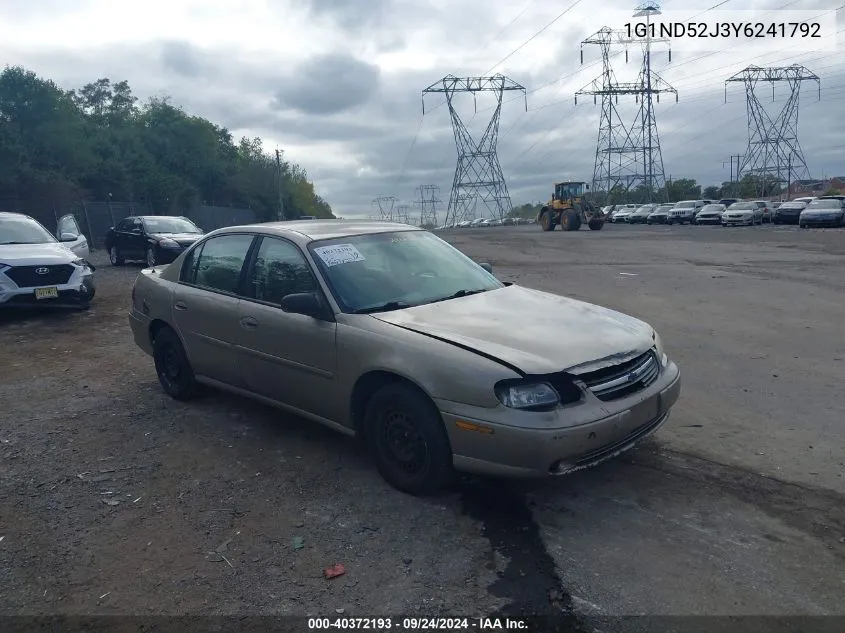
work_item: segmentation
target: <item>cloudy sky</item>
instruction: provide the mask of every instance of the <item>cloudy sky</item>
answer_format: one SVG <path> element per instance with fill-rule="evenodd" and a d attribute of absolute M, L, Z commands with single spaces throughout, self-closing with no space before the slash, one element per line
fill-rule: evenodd
<path fill-rule="evenodd" d="M 140 3 L 109 0 L 0 0 L 1 51 L 4 64 L 25 66 L 69 89 L 102 77 L 129 81 L 137 96 L 168 95 L 188 110 L 229 128 L 237 135 L 262 136 L 269 151 L 278 147 L 306 169 L 320 192 L 343 217 L 372 214 L 375 196 L 395 196 L 401 204 L 414 204 L 419 184 L 438 184 L 446 210 L 457 157 L 450 116 L 442 95 L 428 94 L 423 117 L 420 91 L 450 74 L 462 77 L 501 73 L 527 89 L 527 109 L 520 92 L 505 92 L 497 151 L 514 205 L 549 197 L 553 180 L 592 178 L 600 109 L 587 97 L 574 104 L 574 93 L 587 85 L 602 72 L 598 46 L 585 46 L 582 65 L 580 42 L 604 26 L 621 28 L 620 19 L 633 13 L 634 3 L 611 0 L 516 0 L 512 3 L 469 0 L 149 0 Z M 805 81 L 799 120 L 800 139 L 812 176 L 845 175 L 845 57 L 842 52 L 845 15 L 838 0 L 729 0 L 713 11 L 758 9 L 761 20 L 783 21 L 779 8 L 824 16 L 827 39 L 814 51 L 795 39 L 761 54 L 728 44 L 694 50 L 677 44 L 669 64 L 665 46 L 655 45 L 653 68 L 678 91 L 679 101 L 668 95 L 656 108 L 666 176 L 694 178 L 706 185 L 728 180 L 730 155 L 744 152 L 747 138 L 746 97 L 742 84 L 730 84 L 725 104 L 724 80 L 748 66 L 803 64 L 822 78 L 821 102 L 815 85 Z M 480 138 L 496 103 L 492 94 L 478 94 L 476 115 L 472 95 L 456 95 L 454 105 L 472 133 Z M 622 47 L 610 51 L 618 81 L 633 81 L 643 56 L 639 48 L 631 48 L 627 64 Z M 663 2 L 664 11 L 700 21 L 718 0 L 697 3 Z M 770 87 L 760 93 L 769 109 L 782 107 L 790 88 L 781 83 L 772 104 Z M 633 97 L 621 97 L 619 114 L 633 119 L 638 109 Z"/>

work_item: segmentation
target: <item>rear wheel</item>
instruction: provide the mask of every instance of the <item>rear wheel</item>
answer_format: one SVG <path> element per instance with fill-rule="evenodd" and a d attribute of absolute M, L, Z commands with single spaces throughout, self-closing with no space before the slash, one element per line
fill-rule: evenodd
<path fill-rule="evenodd" d="M 173 398 L 179 400 L 186 400 L 192 397 L 197 392 L 197 385 L 193 371 L 182 344 L 176 333 L 170 327 L 165 327 L 156 334 L 153 340 L 153 354 L 155 366 L 161 386 Z"/>
<path fill-rule="evenodd" d="M 561 226 L 562 230 L 567 231 L 576 231 L 580 229 L 581 225 L 581 218 L 579 213 L 574 209 L 568 209 L 562 213 Z"/>
<path fill-rule="evenodd" d="M 438 410 L 426 396 L 412 386 L 394 382 L 380 389 L 368 403 L 364 425 L 365 440 L 379 473 L 394 488 L 413 495 L 433 494 L 447 485 L 454 477 L 451 448 Z"/>

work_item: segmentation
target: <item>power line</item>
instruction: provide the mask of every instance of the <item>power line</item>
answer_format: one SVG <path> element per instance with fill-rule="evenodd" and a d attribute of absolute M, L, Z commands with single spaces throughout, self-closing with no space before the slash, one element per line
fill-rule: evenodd
<path fill-rule="evenodd" d="M 558 21 L 568 13 L 576 6 L 584 0 L 576 0 L 571 4 L 551 21 L 535 33 L 518 47 L 513 50 L 501 60 L 487 71 L 483 74 L 488 75 L 499 66 L 535 39 Z"/>

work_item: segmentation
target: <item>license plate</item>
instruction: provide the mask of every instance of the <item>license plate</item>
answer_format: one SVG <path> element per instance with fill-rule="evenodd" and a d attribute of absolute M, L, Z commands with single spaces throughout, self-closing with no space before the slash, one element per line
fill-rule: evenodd
<path fill-rule="evenodd" d="M 58 289 L 55 287 L 46 287 L 42 288 L 35 288 L 35 297 L 39 300 L 43 299 L 58 298 Z"/>

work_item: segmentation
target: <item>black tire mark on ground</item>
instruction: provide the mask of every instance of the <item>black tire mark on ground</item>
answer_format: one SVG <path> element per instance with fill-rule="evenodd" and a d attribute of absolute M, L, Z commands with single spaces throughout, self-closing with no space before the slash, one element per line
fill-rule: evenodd
<path fill-rule="evenodd" d="M 498 579 L 488 588 L 492 595 L 511 600 L 489 618 L 517 618 L 529 621 L 529 630 L 547 633 L 592 633 L 593 629 L 584 618 L 575 613 L 571 594 L 563 588 L 552 557 L 547 551 L 525 496 L 512 482 L 492 480 L 479 480 L 468 478 L 461 482 L 460 491 L 464 513 L 482 523 L 484 536 L 490 543 L 493 554 L 497 552 L 508 559 L 506 569 L 498 571 Z M 491 560 L 490 566 L 495 569 L 495 561 Z"/>
<path fill-rule="evenodd" d="M 835 491 L 786 482 L 738 467 L 721 464 L 693 454 L 660 448 L 657 452 L 650 453 L 641 452 L 633 455 L 632 463 L 644 467 L 720 488 L 743 502 L 757 507 L 771 516 L 790 526 L 814 537 L 826 544 L 837 557 L 845 560 L 845 544 L 842 540 L 845 536 L 845 496 Z"/>

